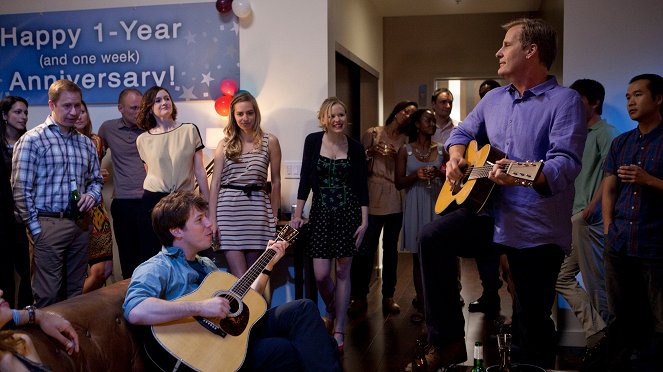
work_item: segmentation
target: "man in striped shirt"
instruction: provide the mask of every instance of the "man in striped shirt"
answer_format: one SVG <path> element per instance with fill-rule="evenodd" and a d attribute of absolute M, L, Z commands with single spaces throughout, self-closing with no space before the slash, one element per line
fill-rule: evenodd
<path fill-rule="evenodd" d="M 79 216 L 83 214 L 100 202 L 103 181 L 99 173 L 99 165 L 94 145 L 90 139 L 76 131 L 74 125 L 81 111 L 82 101 L 81 89 L 73 82 L 66 80 L 58 80 L 51 85 L 48 91 L 50 114 L 43 123 L 28 132 L 17 142 L 13 157 L 12 186 L 17 212 L 28 228 L 33 245 L 34 262 L 32 286 L 36 307 L 41 307 L 81 294 L 87 268 L 87 254 L 89 238 L 89 228 Z M 80 199 L 76 206 L 69 207 L 69 194 L 75 189 L 79 191 Z"/>

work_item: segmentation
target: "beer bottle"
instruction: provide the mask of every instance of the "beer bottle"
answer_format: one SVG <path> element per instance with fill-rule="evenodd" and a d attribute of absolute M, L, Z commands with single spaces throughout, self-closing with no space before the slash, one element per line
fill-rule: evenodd
<path fill-rule="evenodd" d="M 475 341 L 474 354 L 474 365 L 472 369 L 471 368 L 471 372 L 486 372 L 486 370 L 484 366 L 483 353 L 483 347 L 481 342 L 477 341 L 476 343 Z"/>
<path fill-rule="evenodd" d="M 77 187 L 76 181 L 73 177 L 70 181 L 70 189 L 68 201 L 68 206 L 71 218 L 75 221 L 80 219 L 81 215 L 78 204 L 81 198 L 79 191 Z"/>

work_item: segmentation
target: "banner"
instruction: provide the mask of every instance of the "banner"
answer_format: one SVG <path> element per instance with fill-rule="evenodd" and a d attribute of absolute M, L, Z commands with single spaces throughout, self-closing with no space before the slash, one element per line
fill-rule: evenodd
<path fill-rule="evenodd" d="M 89 10 L 0 15 L 0 96 L 14 95 L 23 97 L 31 104 L 46 104 L 48 86 L 58 79 L 72 80 L 82 88 L 84 100 L 89 103 L 116 103 L 120 90 L 130 87 L 144 91 L 155 84 L 168 89 L 175 100 L 213 100 L 222 95 L 218 86 L 222 80 L 233 79 L 239 83 L 239 26 L 236 17 L 230 12 L 223 14 L 218 13 L 214 3 L 205 3 L 147 6 Z"/>

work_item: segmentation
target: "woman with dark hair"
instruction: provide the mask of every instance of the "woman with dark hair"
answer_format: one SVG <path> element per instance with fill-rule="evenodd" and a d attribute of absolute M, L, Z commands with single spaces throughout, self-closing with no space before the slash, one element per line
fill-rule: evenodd
<path fill-rule="evenodd" d="M 260 128 L 261 116 L 256 99 L 249 92 L 238 92 L 231 101 L 229 122 L 225 128 L 225 138 L 220 141 L 215 151 L 214 168 L 211 184 L 209 208 L 209 217 L 214 235 L 218 237 L 232 274 L 241 277 L 263 252 L 269 240 L 274 238 L 280 203 L 280 175 L 281 151 L 278 139 L 272 134 L 266 133 Z M 271 190 L 265 190 L 269 168 L 271 172 Z"/>
<path fill-rule="evenodd" d="M 32 304 L 34 301 L 32 293 L 30 271 L 29 245 L 25 225 L 14 214 L 14 201 L 10 181 L 12 166 L 12 158 L 14 146 L 18 140 L 27 131 L 28 109 L 28 103 L 24 98 L 16 96 L 7 96 L 0 101 L 0 160 L 3 164 L 0 173 L 2 207 L 0 225 L 0 240 L 4 249 L 1 255 L 3 262 L 0 267 L 0 287 L 7 289 L 8 298 L 12 305 L 22 307 Z M 16 293 L 15 273 L 19 276 L 18 293 Z M 16 305 L 13 301 L 17 298 Z"/>
<path fill-rule="evenodd" d="M 143 184 L 144 188 L 142 214 L 145 231 L 141 238 L 141 262 L 151 257 L 160 251 L 161 244 L 153 231 L 150 214 L 152 209 L 161 198 L 175 191 L 193 191 L 197 180 L 200 192 L 205 200 L 209 200 L 209 190 L 202 151 L 204 147 L 200 133 L 196 125 L 192 123 L 181 123 L 176 121 L 177 115 L 177 109 L 167 89 L 157 86 L 153 86 L 146 91 L 142 97 L 141 105 L 137 117 L 137 126 L 146 131 L 137 137 L 136 144 L 140 156 L 146 167 L 147 174 Z"/>
<path fill-rule="evenodd" d="M 339 351 L 343 351 L 345 322 L 350 293 L 350 273 L 353 257 L 362 241 L 368 224 L 368 196 L 365 153 L 361 144 L 346 135 L 347 123 L 347 113 L 345 104 L 336 97 L 331 97 L 324 100 L 317 115 L 323 131 L 309 134 L 305 140 L 296 208 L 289 224 L 297 229 L 301 226 L 303 209 L 309 194 L 314 193 L 307 227 L 309 236 L 306 252 L 308 256 L 313 258 L 314 273 L 320 294 L 326 306 L 326 313 L 323 317 L 326 326 L 337 342 Z M 332 279 L 331 271 L 335 260 L 335 274 Z"/>
<path fill-rule="evenodd" d="M 434 206 L 442 185 L 442 173 L 440 169 L 444 161 L 444 151 L 443 144 L 434 143 L 431 139 L 436 130 L 436 120 L 435 113 L 429 109 L 419 109 L 409 116 L 411 133 L 410 142 L 399 149 L 396 160 L 395 184 L 397 189 L 406 191 L 403 207 L 403 232 L 401 242 L 401 251 L 413 253 L 413 278 L 416 295 L 415 307 L 417 311 L 411 315 L 411 320 L 415 323 L 420 323 L 423 319 L 423 297 L 421 273 L 418 251 L 418 232 L 423 226 L 439 216 L 434 212 Z"/>
<path fill-rule="evenodd" d="M 112 232 L 108 215 L 102 198 L 101 202 L 89 211 L 92 228 L 88 249 L 88 260 L 89 270 L 83 286 L 83 294 L 102 287 L 108 278 L 112 274 L 113 264 L 112 239 Z M 92 132 L 92 125 L 87 105 L 84 100 L 82 103 L 81 112 L 78 119 L 75 124 L 76 130 L 91 139 L 96 148 L 98 159 L 100 163 L 105 154 L 105 147 L 103 141 L 100 136 Z M 106 182 L 108 176 L 108 172 L 105 168 L 100 168 L 100 173 Z"/>
<path fill-rule="evenodd" d="M 397 245 L 403 219 L 402 206 L 402 192 L 396 189 L 394 182 L 395 160 L 398 149 L 408 142 L 407 132 L 408 116 L 417 109 L 417 103 L 403 100 L 395 105 L 384 126 L 373 127 L 364 133 L 361 141 L 365 148 L 369 163 L 368 187 L 369 191 L 369 224 L 362 248 L 354 259 L 351 272 L 352 281 L 351 302 L 349 311 L 351 315 L 357 315 L 364 312 L 367 308 L 366 298 L 369 292 L 370 278 L 373 270 L 374 256 L 378 246 L 380 233 L 383 232 L 382 246 L 383 252 L 382 287 L 382 306 L 385 313 L 396 314 L 400 312 L 400 307 L 393 299 L 397 277 L 397 264 L 398 256 Z"/>

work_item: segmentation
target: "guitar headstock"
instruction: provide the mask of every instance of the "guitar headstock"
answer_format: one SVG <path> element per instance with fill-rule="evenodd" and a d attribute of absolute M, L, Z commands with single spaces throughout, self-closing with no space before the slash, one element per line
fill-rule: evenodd
<path fill-rule="evenodd" d="M 525 162 L 515 162 L 509 163 L 506 169 L 506 173 L 511 176 L 517 178 L 527 181 L 533 182 L 541 171 L 544 162 L 535 162 L 527 161 Z"/>
<path fill-rule="evenodd" d="M 286 241 L 290 243 L 293 243 L 299 233 L 300 232 L 296 229 L 287 224 L 281 226 L 277 229 L 276 236 L 276 241 Z"/>

